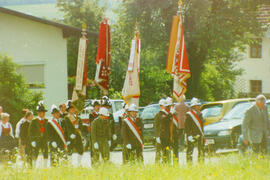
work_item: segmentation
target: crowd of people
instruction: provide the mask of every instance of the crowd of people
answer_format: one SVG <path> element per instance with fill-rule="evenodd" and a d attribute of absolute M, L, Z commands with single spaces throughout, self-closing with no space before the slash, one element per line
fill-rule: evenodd
<path fill-rule="evenodd" d="M 0 151 L 7 154 L 9 162 L 15 162 L 20 156 L 26 166 L 31 167 L 36 167 L 37 158 L 41 152 L 43 156 L 41 163 L 43 167 L 48 167 L 48 157 L 50 157 L 50 166 L 56 166 L 63 162 L 68 162 L 73 153 L 78 153 L 77 165 L 80 165 L 85 148 L 83 144 L 83 136 L 89 137 L 91 162 L 93 167 L 97 166 L 102 162 L 106 162 L 110 160 L 110 149 L 117 139 L 121 138 L 123 163 L 138 161 L 143 162 L 143 149 L 144 145 L 143 138 L 143 123 L 138 114 L 138 107 L 134 104 L 124 105 L 125 112 L 118 118 L 121 126 L 121 137 L 116 136 L 115 124 L 113 116 L 110 112 L 111 104 L 108 97 L 104 96 L 101 101 L 95 101 L 92 103 L 93 109 L 89 115 L 90 125 L 90 131 L 83 124 L 73 103 L 69 101 L 58 106 L 52 105 L 50 112 L 52 116 L 49 120 L 45 118 L 47 110 L 41 101 L 36 108 L 37 116 L 35 117 L 32 111 L 27 109 L 22 109 L 23 117 L 16 125 L 14 137 L 12 125 L 9 121 L 10 114 L 4 112 L 0 105 Z M 203 119 L 200 111 L 201 105 L 200 101 L 196 98 L 192 98 L 190 106 L 185 104 L 185 97 L 183 97 L 181 102 L 175 105 L 173 99 L 169 97 L 159 101 L 160 110 L 155 117 L 155 125 L 156 156 L 155 159 L 156 163 L 171 163 L 171 159 L 176 165 L 179 161 L 179 150 L 184 149 L 184 141 L 187 144 L 186 157 L 187 162 L 192 162 L 194 148 L 198 148 L 198 161 L 204 161 L 204 149 L 205 139 L 203 129 Z M 250 144 L 254 152 L 259 153 L 263 153 L 265 149 L 266 140 L 269 136 L 269 122 L 267 109 L 265 105 L 266 99 L 262 94 L 256 98 L 256 103 L 246 113 L 243 122 L 243 132 L 244 144 Z M 18 155 L 15 147 L 18 147 Z M 102 160 L 100 162 L 100 155 Z"/>

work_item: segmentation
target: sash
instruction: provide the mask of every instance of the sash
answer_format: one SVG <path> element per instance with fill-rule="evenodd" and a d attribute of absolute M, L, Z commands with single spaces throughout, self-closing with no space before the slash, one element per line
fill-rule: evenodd
<path fill-rule="evenodd" d="M 53 119 L 49 121 L 49 122 L 55 130 L 61 139 L 64 144 L 64 148 L 66 148 L 67 145 L 66 142 L 64 135 L 64 133 L 62 129 L 57 122 Z"/>
<path fill-rule="evenodd" d="M 177 117 L 173 114 L 172 117 L 173 115 L 173 123 L 177 128 L 178 126 L 178 121 L 179 121 Z"/>
<path fill-rule="evenodd" d="M 202 122 L 196 113 L 192 110 L 186 113 L 189 114 L 192 119 L 200 131 L 203 137 L 204 135 L 202 128 Z"/>
<path fill-rule="evenodd" d="M 133 133 L 139 142 L 141 146 L 142 150 L 143 148 L 143 142 L 140 131 L 136 125 L 130 118 L 131 117 L 128 117 L 125 119 L 124 120 L 129 127 L 130 129 Z"/>

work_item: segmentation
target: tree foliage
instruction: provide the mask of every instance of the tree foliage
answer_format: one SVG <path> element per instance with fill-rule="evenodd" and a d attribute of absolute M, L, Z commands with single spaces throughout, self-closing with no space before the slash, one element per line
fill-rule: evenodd
<path fill-rule="evenodd" d="M 191 77 L 188 82 L 188 91 L 187 93 L 189 97 L 196 96 L 203 99 L 222 99 L 234 96 L 233 90 L 233 86 L 236 76 L 241 74 L 241 70 L 235 68 L 235 63 L 242 58 L 235 51 L 236 47 L 240 52 L 245 50 L 246 45 L 251 41 L 251 37 L 246 34 L 262 35 L 263 30 L 260 23 L 257 19 L 257 10 L 262 1 L 256 0 L 252 1 L 234 0 L 183 0 L 182 15 L 184 21 L 183 25 L 185 38 L 191 70 Z M 132 37 L 135 22 L 138 21 L 141 34 L 142 44 L 142 68 L 147 68 L 155 67 L 161 70 L 165 69 L 170 30 L 171 30 L 172 16 L 176 14 L 178 0 L 170 0 L 166 1 L 160 0 L 127 0 L 123 2 L 123 6 L 120 11 L 120 15 L 116 30 L 119 41 L 115 42 L 120 49 L 116 48 L 117 53 L 113 54 L 115 60 L 127 59 L 127 46 L 126 41 Z M 156 77 L 141 73 L 142 80 L 157 79 L 161 76 L 156 73 Z M 171 88 L 170 81 L 164 82 L 160 81 L 165 87 L 161 91 L 167 93 L 171 91 L 165 88 Z M 157 85 L 149 86 L 141 86 L 143 94 L 150 88 L 155 89 Z M 209 78 L 211 75 L 210 71 L 220 77 L 222 83 L 214 78 Z M 147 94 L 147 96 L 155 100 L 157 94 Z"/>
<path fill-rule="evenodd" d="M 234 97 L 233 85 L 237 75 L 241 74 L 241 70 L 236 68 L 235 65 L 241 58 L 238 52 L 244 51 L 247 45 L 252 39 L 249 33 L 261 37 L 263 30 L 260 23 L 257 19 L 257 11 L 259 6 L 266 1 L 258 0 L 183 0 L 183 5 L 181 13 L 184 21 L 183 25 L 185 38 L 191 70 L 191 77 L 188 81 L 188 90 L 187 94 L 190 98 L 194 96 L 207 100 L 213 100 L 224 99 Z M 122 89 L 128 62 L 130 50 L 130 42 L 134 35 L 136 20 L 139 25 L 139 29 L 142 42 L 140 79 L 141 93 L 140 104 L 145 105 L 151 102 L 154 102 L 163 97 L 171 95 L 172 91 L 172 78 L 165 71 L 172 20 L 178 9 L 178 0 L 126 0 L 114 11 L 118 14 L 116 24 L 112 25 L 111 57 L 112 63 L 110 81 L 111 94 L 118 96 Z M 73 26 L 80 27 L 81 22 L 86 22 L 92 31 L 98 31 L 99 22 L 102 20 L 104 9 L 97 6 L 98 1 L 94 0 L 82 0 L 70 1 L 58 0 L 58 6 L 66 14 L 64 22 Z M 75 73 L 78 41 L 73 39 L 68 42 L 69 74 L 72 77 Z M 88 64 L 90 70 L 89 77 L 94 77 L 95 67 L 95 63 Z M 94 60 L 95 54 L 95 47 L 91 46 L 89 52 L 89 58 Z M 96 88 L 91 93 L 93 97 L 98 95 Z"/>
<path fill-rule="evenodd" d="M 0 105 L 3 106 L 4 112 L 8 112 L 11 116 L 11 122 L 15 125 L 17 121 L 21 118 L 21 112 L 23 108 L 27 108 L 33 110 L 35 110 L 38 102 L 42 99 L 42 95 L 41 93 L 33 92 L 30 91 L 26 82 L 22 74 L 18 74 L 17 70 L 19 66 L 12 62 L 11 58 L 7 56 L 2 56 L 0 53 L 0 80 L 1 78 L 0 85 Z"/>

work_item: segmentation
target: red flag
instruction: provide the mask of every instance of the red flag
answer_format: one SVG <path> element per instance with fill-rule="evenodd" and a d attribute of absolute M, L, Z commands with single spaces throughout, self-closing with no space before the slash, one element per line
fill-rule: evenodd
<path fill-rule="evenodd" d="M 106 19 L 104 23 L 103 21 L 100 25 L 99 38 L 99 42 L 98 47 L 96 60 L 97 68 L 96 73 L 95 80 L 97 84 L 103 92 L 103 94 L 108 94 L 109 86 L 110 63 L 110 27 Z"/>
<path fill-rule="evenodd" d="M 174 81 L 173 93 L 173 97 L 179 102 L 181 100 L 182 96 L 186 91 L 187 84 L 186 83 L 187 80 L 190 76 L 190 70 L 189 65 L 186 48 L 184 38 L 182 23 L 182 19 L 180 14 L 179 12 L 179 16 L 175 16 L 173 17 L 173 21 L 171 33 L 169 49 L 166 70 L 173 75 Z"/>

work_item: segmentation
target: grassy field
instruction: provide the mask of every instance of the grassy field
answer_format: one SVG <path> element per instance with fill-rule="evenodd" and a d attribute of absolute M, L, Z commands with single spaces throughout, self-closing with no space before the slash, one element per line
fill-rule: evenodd
<path fill-rule="evenodd" d="M 32 170 L 28 169 L 16 169 L 7 167 L 0 170 L 0 180 L 8 179 L 12 180 L 16 179 L 43 180 L 61 180 L 59 179 L 76 180 L 94 179 L 96 180 L 103 179 L 107 180 L 114 179 L 135 180 L 166 179 L 172 180 L 177 179 L 214 179 L 212 180 L 221 179 L 227 180 L 230 179 L 240 180 L 239 179 L 247 180 L 251 179 L 253 180 L 270 179 L 270 158 L 254 157 L 241 157 L 237 155 L 230 155 L 226 156 L 222 156 L 217 160 L 205 163 L 201 163 L 194 165 L 185 165 L 178 167 L 166 165 L 145 165 L 140 164 L 124 165 L 123 166 L 111 164 L 106 164 L 94 169 L 69 167 L 65 166 L 61 167 L 44 169 L 36 169 Z"/>

